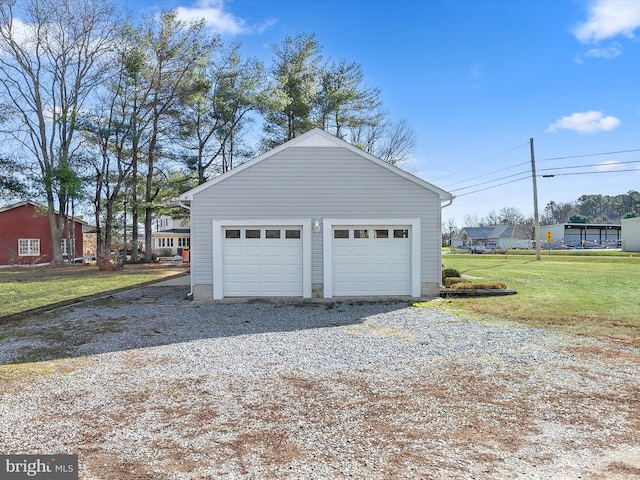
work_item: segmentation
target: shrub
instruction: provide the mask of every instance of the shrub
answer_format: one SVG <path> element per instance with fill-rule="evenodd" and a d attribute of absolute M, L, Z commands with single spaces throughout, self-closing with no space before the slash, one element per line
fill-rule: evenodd
<path fill-rule="evenodd" d="M 463 282 L 468 282 L 468 281 L 460 277 L 448 277 L 444 279 L 444 286 L 448 288 L 455 284 Z"/>
<path fill-rule="evenodd" d="M 442 280 L 444 284 L 445 279 L 451 277 L 460 277 L 460 273 L 457 269 L 451 268 L 444 268 L 442 272 Z"/>
<path fill-rule="evenodd" d="M 498 282 L 484 283 L 474 283 L 465 281 L 463 282 L 456 283 L 451 286 L 451 290 L 475 289 L 479 290 L 483 290 L 488 289 L 488 290 L 495 289 L 506 289 L 506 285 L 502 283 Z"/>

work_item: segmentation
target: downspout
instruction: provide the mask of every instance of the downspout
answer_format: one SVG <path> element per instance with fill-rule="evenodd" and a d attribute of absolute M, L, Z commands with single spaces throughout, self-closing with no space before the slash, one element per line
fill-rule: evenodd
<path fill-rule="evenodd" d="M 456 196 L 451 196 L 447 203 L 443 205 L 441 203 L 441 212 L 440 223 L 442 223 L 442 209 L 443 209 L 451 205 L 455 197 Z M 442 265 L 443 267 L 442 258 L 442 253 L 440 253 L 440 269 L 441 267 L 440 274 L 440 278 L 442 278 Z"/>
<path fill-rule="evenodd" d="M 190 290 L 187 294 L 187 299 L 192 300 L 193 300 L 194 292 L 194 287 L 193 276 L 190 271 Z M 187 209 L 190 213 L 191 211 L 191 207 L 185 204 L 180 200 L 178 200 L 178 205 L 183 208 Z M 190 237 L 191 235 L 192 227 L 191 223 L 192 219 L 190 214 Z M 191 254 L 191 246 L 189 249 L 189 254 Z"/>

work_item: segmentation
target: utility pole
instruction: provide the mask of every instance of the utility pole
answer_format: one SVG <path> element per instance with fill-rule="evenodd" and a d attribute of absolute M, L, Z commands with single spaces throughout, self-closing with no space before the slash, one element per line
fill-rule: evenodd
<path fill-rule="evenodd" d="M 541 260 L 541 254 L 539 216 L 538 209 L 537 186 L 537 182 L 535 162 L 534 146 L 534 142 L 533 138 L 530 138 L 531 165 L 532 167 L 533 192 L 534 210 L 534 232 L 536 248 L 536 260 Z"/>

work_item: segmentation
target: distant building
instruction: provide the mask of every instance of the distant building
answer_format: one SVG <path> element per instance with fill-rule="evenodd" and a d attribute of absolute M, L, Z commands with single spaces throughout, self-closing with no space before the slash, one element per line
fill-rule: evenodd
<path fill-rule="evenodd" d="M 635 218 L 623 219 L 621 222 L 622 250 L 630 252 L 640 252 L 640 216 Z"/>
<path fill-rule="evenodd" d="M 615 248 L 619 247 L 621 236 L 621 225 L 605 224 L 593 224 L 566 223 L 539 227 L 540 231 L 541 241 L 543 246 L 547 244 L 547 232 L 551 232 L 551 248 Z"/>
<path fill-rule="evenodd" d="M 45 207 L 29 201 L 19 203 L 0 208 L 0 265 L 33 265 L 50 263 L 53 258 L 53 250 L 51 232 L 48 215 Z M 73 261 L 83 261 L 83 228 L 88 224 L 77 218 L 72 220 L 73 228 L 71 232 L 63 231 L 61 247 L 64 259 L 69 259 L 70 254 Z M 56 211 L 56 221 L 59 215 Z"/>
<path fill-rule="evenodd" d="M 492 248 L 507 249 L 512 248 L 528 248 L 531 238 L 524 227 L 516 225 L 504 224 L 484 227 L 465 227 L 461 229 L 455 241 L 453 246 L 464 247 L 470 248 L 474 246 L 485 246 L 485 244 L 489 244 L 493 246 Z"/>
<path fill-rule="evenodd" d="M 157 220 L 156 227 L 156 231 L 152 232 L 152 245 L 153 253 L 160 257 L 182 255 L 183 250 L 190 248 L 190 237 L 189 218 L 183 219 L 174 219 L 168 216 L 162 216 Z"/>

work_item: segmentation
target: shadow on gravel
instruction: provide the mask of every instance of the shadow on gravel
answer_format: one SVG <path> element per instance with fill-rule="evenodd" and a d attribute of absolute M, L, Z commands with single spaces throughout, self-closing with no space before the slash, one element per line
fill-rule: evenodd
<path fill-rule="evenodd" d="M 360 324 L 368 317 L 408 307 L 408 301 L 343 301 L 327 303 L 284 301 L 249 301 L 242 303 L 199 303 L 185 299 L 185 287 L 149 286 L 74 305 L 22 317 L 0 325 L 0 364 L 11 364 L 79 357 L 104 353 L 187 342 L 196 340 L 287 332 L 323 328 L 332 328 Z"/>

